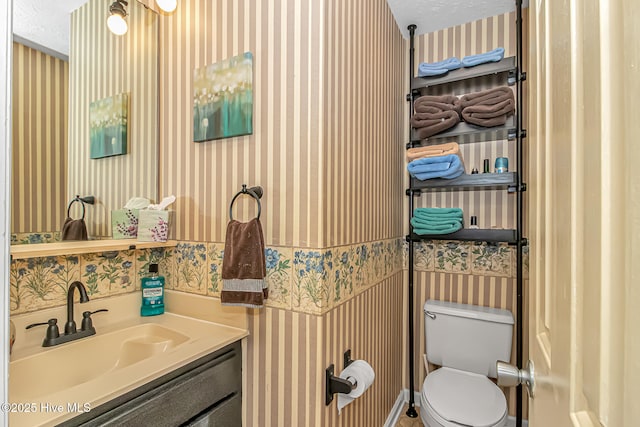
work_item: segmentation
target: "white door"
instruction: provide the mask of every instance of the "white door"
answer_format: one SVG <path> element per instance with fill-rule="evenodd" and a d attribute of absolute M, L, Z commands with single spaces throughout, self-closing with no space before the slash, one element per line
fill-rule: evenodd
<path fill-rule="evenodd" d="M 640 425 L 640 386 L 640 208 L 640 0 L 530 0 L 530 23 L 528 80 L 529 104 L 529 235 L 531 244 L 529 290 L 529 353 L 535 365 L 536 395 L 529 402 L 529 427 L 593 426 L 628 427 Z"/>
<path fill-rule="evenodd" d="M 10 107 L 11 87 L 12 21 L 12 1 L 0 2 L 0 85 L 0 136 L 0 283 L 2 287 L 0 293 L 0 336 L 2 340 L 0 344 L 0 375 L 2 379 L 2 385 L 0 389 L 0 403 L 8 402 L 8 366 L 9 344 L 8 335 L 9 303 L 9 281 L 10 205 L 10 175 L 11 155 L 10 146 L 11 134 L 10 123 L 11 111 Z M 7 425 L 7 415 L 6 411 L 0 411 L 0 426 Z"/>

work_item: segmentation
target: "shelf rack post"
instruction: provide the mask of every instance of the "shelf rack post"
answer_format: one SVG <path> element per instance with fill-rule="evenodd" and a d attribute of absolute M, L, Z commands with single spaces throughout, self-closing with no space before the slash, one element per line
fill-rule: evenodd
<path fill-rule="evenodd" d="M 522 151 L 524 134 L 522 125 L 523 109 L 523 95 L 522 84 L 523 80 L 522 59 L 523 52 L 522 43 L 522 0 L 515 0 L 517 18 L 516 27 L 517 33 L 516 48 L 517 70 L 516 74 L 517 78 L 516 82 L 517 100 L 518 100 L 516 125 L 517 129 L 517 159 L 518 183 L 516 196 L 517 200 L 517 232 L 516 236 L 517 242 L 516 250 L 517 254 L 517 263 L 516 292 L 517 296 L 516 307 L 516 322 L 517 326 L 516 339 L 516 364 L 519 369 L 523 369 L 523 255 L 523 239 L 522 235 L 523 229 L 523 193 L 524 187 L 522 178 L 524 173 Z M 523 407 L 523 389 L 522 385 L 518 385 L 516 389 L 516 427 L 522 427 Z"/>
<path fill-rule="evenodd" d="M 414 208 L 414 194 L 412 190 L 408 191 L 409 200 L 408 206 L 409 224 L 408 255 L 408 323 L 409 365 L 409 397 L 408 410 L 405 412 L 408 417 L 417 418 L 417 412 L 415 408 L 414 393 L 415 388 L 414 379 L 414 274 L 413 270 L 414 256 L 413 240 L 411 237 L 413 233 L 413 228 L 410 222 Z M 409 101 L 410 105 L 409 112 L 409 119 L 413 116 L 414 100 L 413 95 L 411 92 L 411 83 L 414 71 L 414 37 L 417 26 L 412 24 L 408 26 L 410 37 L 409 80 L 409 88 L 410 92 Z M 409 120 L 409 135 L 411 135 L 411 120 Z M 408 181 L 411 182 L 411 176 Z"/>

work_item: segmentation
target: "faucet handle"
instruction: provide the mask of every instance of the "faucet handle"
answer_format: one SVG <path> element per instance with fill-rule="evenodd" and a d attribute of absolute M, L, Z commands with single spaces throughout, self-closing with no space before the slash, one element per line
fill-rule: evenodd
<path fill-rule="evenodd" d="M 84 331 L 88 330 L 93 328 L 92 322 L 91 315 L 100 312 L 106 312 L 109 310 L 107 309 L 98 309 L 100 310 L 90 311 L 84 311 L 83 313 L 83 317 L 81 325 L 81 330 Z"/>
<path fill-rule="evenodd" d="M 57 338 L 60 336 L 56 318 L 48 319 L 48 322 L 44 323 L 36 323 L 28 325 L 25 329 L 30 329 L 36 326 L 48 325 L 45 340 L 49 340 Z"/>

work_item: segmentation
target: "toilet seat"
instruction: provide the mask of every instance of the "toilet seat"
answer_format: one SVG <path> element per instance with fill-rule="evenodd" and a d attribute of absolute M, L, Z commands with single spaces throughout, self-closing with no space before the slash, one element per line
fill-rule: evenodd
<path fill-rule="evenodd" d="M 429 426 L 456 427 L 464 426 L 485 427 L 500 427 L 505 424 L 507 417 L 507 406 L 506 399 L 502 391 L 485 376 L 474 373 L 443 367 L 429 374 L 423 384 L 421 400 L 423 408 L 420 412 L 424 423 Z"/>

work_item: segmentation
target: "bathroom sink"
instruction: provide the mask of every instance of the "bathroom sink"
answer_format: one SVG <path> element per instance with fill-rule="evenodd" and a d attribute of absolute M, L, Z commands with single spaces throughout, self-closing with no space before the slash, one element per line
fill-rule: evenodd
<path fill-rule="evenodd" d="M 42 352 L 10 363 L 9 387 L 13 401 L 24 401 L 46 395 L 61 389 L 66 389 L 95 379 L 104 375 L 170 351 L 189 340 L 188 336 L 165 326 L 150 323 L 133 326 L 108 333 L 97 335 L 55 347 Z M 22 381 L 23 378 L 37 378 L 37 381 Z"/>
<path fill-rule="evenodd" d="M 167 300 L 175 312 L 166 311 L 163 315 L 142 317 L 138 314 L 142 295 L 135 293 L 90 301 L 82 308 L 91 311 L 106 308 L 107 312 L 97 314 L 93 320 L 96 335 L 49 347 L 41 347 L 45 332 L 42 328 L 25 329 L 27 325 L 51 318 L 65 319 L 65 307 L 56 307 L 26 314 L 13 316 L 17 334 L 9 366 L 9 402 L 30 404 L 31 411 L 17 411 L 9 413 L 9 424 L 13 427 L 45 427 L 57 425 L 76 416 L 81 412 L 97 408 L 150 383 L 247 336 L 244 309 L 224 308 L 218 302 L 205 297 L 168 291 Z M 188 308 L 189 316 L 184 314 Z"/>

